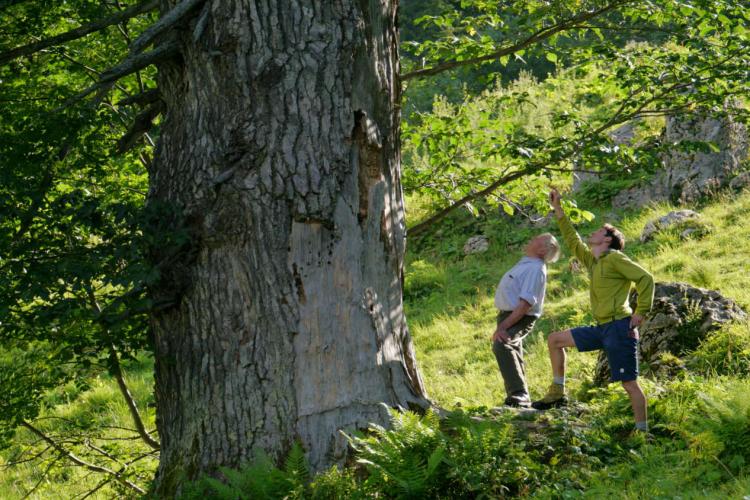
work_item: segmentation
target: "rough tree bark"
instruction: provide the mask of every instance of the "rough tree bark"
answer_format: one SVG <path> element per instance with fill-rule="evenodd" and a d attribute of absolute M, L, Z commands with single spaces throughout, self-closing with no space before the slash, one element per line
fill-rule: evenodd
<path fill-rule="evenodd" d="M 405 229 L 402 193 L 400 184 L 398 48 L 395 0 L 285 0 L 266 2 L 227 0 L 209 2 L 186 29 L 175 32 L 182 58 L 159 66 L 159 83 L 166 110 L 157 157 L 152 170 L 149 203 L 167 202 L 183 208 L 192 238 L 190 251 L 163 271 L 161 283 L 151 291 L 157 300 L 171 294 L 174 305 L 151 316 L 156 348 L 157 418 L 162 444 L 156 491 L 169 496 L 182 481 L 222 465 L 236 466 L 252 458 L 258 448 L 280 459 L 297 439 L 302 443 L 315 470 L 344 459 L 347 445 L 339 430 L 365 427 L 370 422 L 387 423 L 385 406 L 424 407 L 428 405 L 402 308 L 402 282 Z"/>

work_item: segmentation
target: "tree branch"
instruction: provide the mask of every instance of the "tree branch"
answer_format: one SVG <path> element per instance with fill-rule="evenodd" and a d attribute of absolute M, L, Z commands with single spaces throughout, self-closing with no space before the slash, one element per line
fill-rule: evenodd
<path fill-rule="evenodd" d="M 116 14 L 108 18 L 89 23 L 72 30 L 53 37 L 29 44 L 21 46 L 6 52 L 0 54 L 0 65 L 4 64 L 19 57 L 35 53 L 46 48 L 62 44 L 66 42 L 84 37 L 94 32 L 99 31 L 109 26 L 117 24 L 146 12 L 156 9 L 159 3 L 158 0 L 149 0 Z"/>
<path fill-rule="evenodd" d="M 127 57 L 118 65 L 102 73 L 100 80 L 83 91 L 67 100 L 61 107 L 65 107 L 83 99 L 90 94 L 95 91 L 108 88 L 117 80 L 157 62 L 170 58 L 179 52 L 179 45 L 177 41 L 171 41 L 163 44 L 148 52 Z"/>
<path fill-rule="evenodd" d="M 153 126 L 153 121 L 164 109 L 163 101 L 159 100 L 137 115 L 131 127 L 126 133 L 118 142 L 117 150 L 118 154 L 122 154 L 132 148 L 140 137 L 149 131 Z"/>
<path fill-rule="evenodd" d="M 529 174 L 534 171 L 534 168 L 526 168 L 501 177 L 482 190 L 472 193 L 464 197 L 450 205 L 440 210 L 425 220 L 412 227 L 407 229 L 407 236 L 415 237 L 419 237 L 433 224 L 443 219 L 454 210 L 474 200 L 488 195 L 502 185 Z"/>
<path fill-rule="evenodd" d="M 154 103 L 160 99 L 160 91 L 157 89 L 151 89 L 135 95 L 122 99 L 116 103 L 119 106 L 124 106 L 136 104 L 139 105 L 148 105 Z"/>
<path fill-rule="evenodd" d="M 540 30 L 518 43 L 498 50 L 486 55 L 459 61 L 449 61 L 430 68 L 421 69 L 401 75 L 400 80 L 405 81 L 415 78 L 434 75 L 457 67 L 471 65 L 499 58 L 504 56 L 509 55 L 548 38 L 557 33 L 573 28 L 578 24 L 601 15 L 633 0 L 617 0 L 612 3 L 594 11 L 580 13 L 566 20 L 549 27 Z"/>
<path fill-rule="evenodd" d="M 21 500 L 25 500 L 31 496 L 39 487 L 46 478 L 52 468 L 62 457 L 55 457 L 49 464 L 42 474 L 36 484 L 23 496 Z"/>
<path fill-rule="evenodd" d="M 155 450 L 160 450 L 160 444 L 152 438 L 146 429 L 134 399 L 129 390 L 124 378 L 122 370 L 114 344 L 110 342 L 109 347 L 110 352 L 108 358 L 110 370 L 115 377 L 122 395 L 125 400 L 132 417 L 138 433 L 146 444 Z M 87 297 L 92 308 L 97 316 L 100 316 L 102 311 L 97 301 L 91 286 L 86 286 Z M 108 336 L 110 332 L 106 332 Z"/>
<path fill-rule="evenodd" d="M 112 478 L 106 478 L 102 481 L 96 486 L 91 490 L 81 497 L 80 500 L 84 500 L 94 494 L 103 487 L 112 481 Z"/>
<path fill-rule="evenodd" d="M 184 0 L 179 3 L 171 10 L 164 15 L 154 24 L 145 30 L 132 44 L 130 50 L 131 55 L 141 52 L 160 35 L 179 23 L 196 7 L 197 7 L 206 0 Z"/>
<path fill-rule="evenodd" d="M 110 362 L 121 393 L 125 400 L 139 434 L 144 442 L 154 450 L 160 450 L 160 443 L 152 438 L 146 429 L 144 425 L 136 404 L 126 384 L 119 361 L 113 345 L 110 345 Z"/>
<path fill-rule="evenodd" d="M 105 71 L 101 75 L 100 83 L 106 83 L 115 81 L 122 77 L 144 68 L 150 65 L 168 58 L 179 52 L 179 44 L 175 41 L 170 41 L 156 47 L 152 50 L 148 52 L 129 56 L 116 66 Z"/>
<path fill-rule="evenodd" d="M 63 456 L 77 465 L 81 466 L 91 471 L 106 474 L 110 476 L 121 484 L 143 495 L 147 494 L 145 490 L 122 476 L 121 472 L 115 472 L 110 469 L 87 462 L 81 459 L 37 429 L 29 423 L 22 419 L 20 424 L 49 444 Z"/>

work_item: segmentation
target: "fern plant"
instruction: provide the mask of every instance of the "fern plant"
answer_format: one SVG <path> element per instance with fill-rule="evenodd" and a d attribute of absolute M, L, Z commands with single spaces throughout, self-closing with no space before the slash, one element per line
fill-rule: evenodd
<path fill-rule="evenodd" d="M 206 498 L 221 500 L 256 499 L 295 499 L 304 498 L 310 478 L 309 470 L 302 446 L 296 442 L 291 449 L 285 461 L 283 468 L 276 467 L 266 453 L 260 452 L 256 455 L 255 461 L 238 470 L 223 467 L 218 471 L 222 474 L 223 480 L 208 476 L 204 476 L 197 481 L 186 486 L 180 498 L 186 500 L 202 500 Z"/>
<path fill-rule="evenodd" d="M 722 328 L 709 334 L 700 344 L 688 359 L 688 366 L 692 369 L 707 375 L 726 375 L 745 376 L 750 375 L 750 321 L 727 323 Z"/>
<path fill-rule="evenodd" d="M 392 411 L 392 425 L 390 430 L 378 425 L 370 425 L 368 436 L 350 436 L 349 441 L 359 457 L 357 462 L 365 467 L 369 474 L 364 486 L 383 492 L 387 497 L 402 498 L 422 498 L 437 486 L 444 459 L 446 448 L 446 437 L 440 429 L 440 421 L 436 413 L 428 411 L 423 417 L 411 412 Z"/>

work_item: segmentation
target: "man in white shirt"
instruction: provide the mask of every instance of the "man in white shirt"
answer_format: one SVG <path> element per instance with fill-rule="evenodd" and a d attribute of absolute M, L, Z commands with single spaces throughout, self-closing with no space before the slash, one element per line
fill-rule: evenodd
<path fill-rule="evenodd" d="M 525 256 L 505 274 L 498 285 L 495 296 L 495 305 L 498 310 L 497 327 L 492 337 L 494 353 L 505 384 L 506 396 L 504 404 L 517 407 L 527 407 L 531 404 L 526 382 L 523 358 L 523 338 L 531 332 L 535 322 L 542 314 L 546 283 L 546 263 L 557 261 L 561 249 L 555 237 L 548 232 L 530 240 L 525 247 Z"/>

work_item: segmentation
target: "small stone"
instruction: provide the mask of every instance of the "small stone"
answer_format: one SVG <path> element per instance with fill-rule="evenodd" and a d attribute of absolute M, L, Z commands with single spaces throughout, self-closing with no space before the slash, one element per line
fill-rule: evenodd
<path fill-rule="evenodd" d="M 474 236 L 468 239 L 463 248 L 464 255 L 476 254 L 486 252 L 489 248 L 489 241 L 486 236 L 481 235 L 477 235 L 479 236 Z"/>

